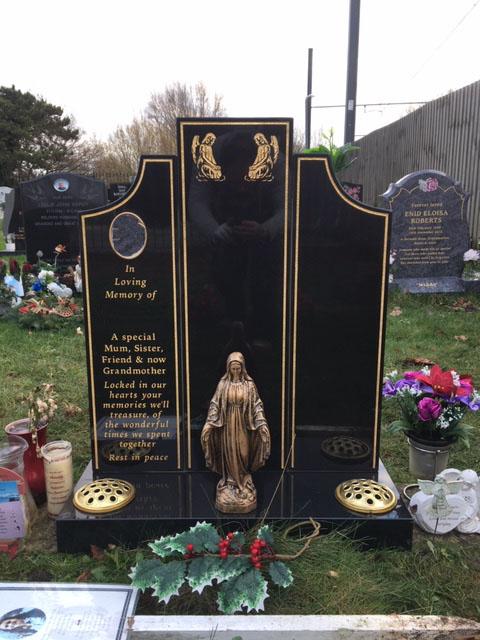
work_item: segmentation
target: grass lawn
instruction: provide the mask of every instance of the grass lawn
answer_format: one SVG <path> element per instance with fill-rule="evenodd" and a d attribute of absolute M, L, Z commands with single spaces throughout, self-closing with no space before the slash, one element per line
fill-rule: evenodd
<path fill-rule="evenodd" d="M 390 550 L 362 551 L 340 532 L 320 538 L 301 558 L 290 564 L 295 580 L 287 592 L 271 587 L 271 597 L 266 600 L 266 612 L 272 614 L 381 614 L 394 613 L 456 615 L 480 620 L 480 536 L 453 534 L 443 537 L 417 533 L 412 553 Z M 60 403 L 60 410 L 49 428 L 49 439 L 64 438 L 72 441 L 76 479 L 90 457 L 87 384 L 83 337 L 76 334 L 76 326 L 58 331 L 29 333 L 15 324 L 0 321 L 0 347 L 3 384 L 0 393 L 0 415 L 3 425 L 26 414 L 21 398 L 39 382 L 54 382 L 61 401 L 81 407 L 82 413 L 71 416 L 69 408 Z M 386 344 L 385 371 L 414 369 L 413 358 L 425 358 L 473 376 L 476 386 L 480 387 L 480 325 L 479 320 L 480 296 L 468 295 L 469 305 L 457 295 L 444 296 L 436 295 L 414 296 L 394 293 L 390 296 Z M 0 555 L 0 576 L 3 581 L 128 582 L 129 568 L 146 549 L 126 551 L 116 547 L 93 556 L 60 554 L 55 551 L 54 528 L 42 507 L 33 531 L 21 553 L 12 561 Z M 215 613 L 215 592 L 207 587 L 201 597 L 187 593 L 172 599 L 168 606 L 158 605 L 147 593 L 140 601 L 139 613 Z M 408 452 L 404 437 L 382 433 L 381 456 L 396 483 L 407 483 L 416 480 L 408 474 Z M 469 414 L 467 422 L 475 426 L 470 449 L 455 448 L 451 456 L 449 466 L 480 470 L 480 416 Z M 382 416 L 383 426 L 398 416 L 393 402 L 384 404 Z M 296 551 L 299 543 L 283 541 L 280 529 L 277 533 L 278 550 Z"/>

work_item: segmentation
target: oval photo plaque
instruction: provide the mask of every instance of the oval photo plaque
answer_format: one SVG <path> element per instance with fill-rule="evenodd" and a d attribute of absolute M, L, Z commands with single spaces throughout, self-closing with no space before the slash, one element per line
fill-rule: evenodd
<path fill-rule="evenodd" d="M 132 259 L 138 257 L 143 251 L 146 245 L 147 239 L 147 229 L 142 219 L 136 214 L 129 212 L 124 212 L 117 215 L 113 220 L 110 226 L 109 235 L 109 240 L 113 250 L 121 257 L 125 259 Z"/>

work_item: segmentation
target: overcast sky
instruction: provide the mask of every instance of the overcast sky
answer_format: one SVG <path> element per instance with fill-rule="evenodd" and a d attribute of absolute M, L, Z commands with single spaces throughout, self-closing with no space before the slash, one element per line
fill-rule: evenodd
<path fill-rule="evenodd" d="M 304 129 L 304 105 L 307 82 L 307 49 L 314 49 L 313 105 L 342 104 L 345 100 L 349 0 L 196 0 L 6 0 L 1 7 L 1 46 L 0 85 L 13 85 L 63 107 L 86 133 L 104 139 L 120 124 L 126 124 L 144 109 L 152 92 L 160 92 L 167 84 L 177 81 L 193 84 L 202 79 L 211 92 L 220 93 L 229 116 L 292 116 L 298 128 Z M 361 11 L 357 103 L 428 101 L 479 79 L 480 0 L 361 0 Z M 369 107 L 357 109 L 356 135 L 364 135 L 404 115 L 407 107 Z M 334 127 L 338 143 L 343 141 L 344 115 L 341 109 L 313 109 L 312 131 Z"/>

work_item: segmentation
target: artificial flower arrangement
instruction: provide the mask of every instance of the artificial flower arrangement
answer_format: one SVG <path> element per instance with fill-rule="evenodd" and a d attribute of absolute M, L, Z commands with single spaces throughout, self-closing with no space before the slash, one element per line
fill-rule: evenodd
<path fill-rule="evenodd" d="M 405 432 L 409 437 L 422 441 L 452 443 L 459 440 L 469 447 L 469 431 L 473 428 L 462 421 L 468 411 L 478 411 L 480 407 L 480 396 L 473 386 L 472 378 L 468 375 L 460 375 L 454 370 L 442 370 L 437 364 L 420 370 L 407 372 L 400 378 L 395 371 L 385 377 L 383 388 L 383 397 L 396 399 L 401 410 L 402 417 L 389 425 L 388 430 L 392 432 Z"/>
<path fill-rule="evenodd" d="M 470 249 L 464 253 L 463 259 L 465 264 L 465 268 L 463 274 L 463 278 L 469 280 L 480 280 L 480 250 Z"/>

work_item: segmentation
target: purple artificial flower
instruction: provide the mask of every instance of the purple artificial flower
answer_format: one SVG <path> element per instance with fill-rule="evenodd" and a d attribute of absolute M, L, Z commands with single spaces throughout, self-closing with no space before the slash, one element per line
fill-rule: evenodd
<path fill-rule="evenodd" d="M 396 395 L 397 391 L 395 387 L 395 384 L 389 379 L 387 379 L 384 384 L 383 387 L 382 391 L 382 395 L 386 397 L 392 397 Z"/>
<path fill-rule="evenodd" d="M 441 404 L 433 398 L 425 397 L 419 401 L 418 406 L 418 413 L 420 421 L 426 422 L 437 419 L 441 414 L 443 409 Z"/>

